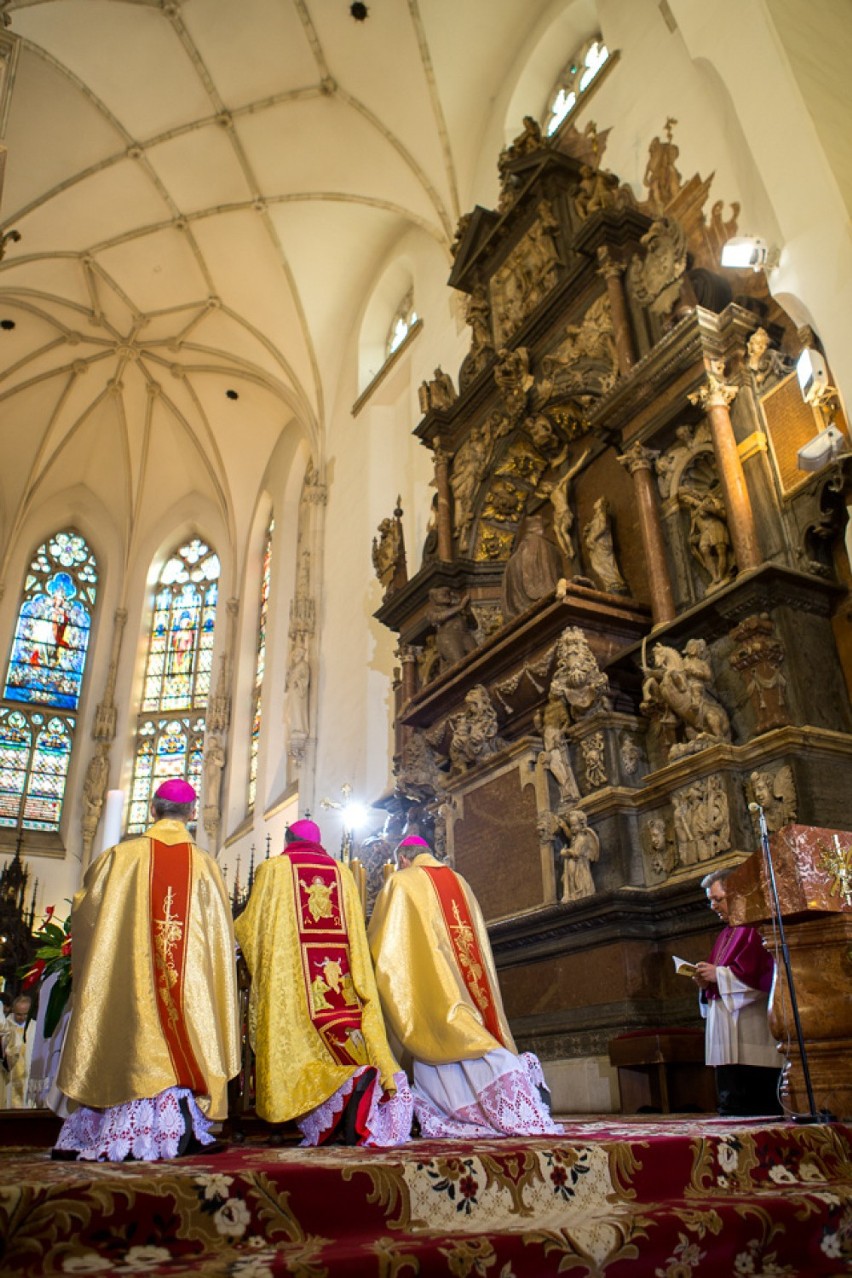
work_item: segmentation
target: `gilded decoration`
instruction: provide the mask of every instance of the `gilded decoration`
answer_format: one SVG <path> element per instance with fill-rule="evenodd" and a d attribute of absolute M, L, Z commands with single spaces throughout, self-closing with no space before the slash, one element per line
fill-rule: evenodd
<path fill-rule="evenodd" d="M 842 849 L 839 837 L 835 834 L 831 847 L 821 849 L 818 865 L 832 879 L 831 894 L 842 898 L 844 902 L 848 907 L 852 908 L 852 846 Z"/>
<path fill-rule="evenodd" d="M 556 240 L 559 224 L 548 202 L 543 200 L 538 206 L 536 220 L 512 250 L 501 267 L 494 274 L 490 282 L 490 298 L 494 340 L 498 346 L 510 340 L 526 318 L 537 308 L 558 281 L 561 262 Z"/>

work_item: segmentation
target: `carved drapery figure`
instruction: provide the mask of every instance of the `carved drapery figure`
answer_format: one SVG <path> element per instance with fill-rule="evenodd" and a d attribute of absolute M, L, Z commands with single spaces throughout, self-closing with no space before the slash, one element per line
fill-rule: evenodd
<path fill-rule="evenodd" d="M 648 190 L 648 203 L 655 212 L 664 212 L 680 192 L 682 180 L 675 164 L 680 150 L 673 142 L 673 127 L 678 121 L 670 116 L 666 121 L 664 128 L 666 140 L 655 137 L 649 145 L 649 156 L 643 181 Z"/>
<path fill-rule="evenodd" d="M 565 704 L 560 698 L 550 696 L 541 711 L 537 712 L 534 723 L 542 738 L 542 747 L 537 760 L 553 777 L 559 789 L 559 802 L 576 802 L 580 796 L 571 761 L 566 730 L 570 725 L 570 718 Z"/>
<path fill-rule="evenodd" d="M 473 504 L 477 488 L 485 473 L 490 456 L 491 446 L 485 425 L 474 425 L 467 438 L 457 451 L 454 457 L 450 482 L 453 494 L 455 531 L 460 544 L 464 541 L 473 519 Z"/>
<path fill-rule="evenodd" d="M 566 903 L 594 895 L 596 890 L 591 871 L 591 864 L 596 863 L 600 855 L 600 842 L 598 836 L 588 825 L 588 819 L 585 812 L 579 808 L 571 808 L 566 817 L 570 841 L 567 847 L 559 853 L 564 862 L 562 902 Z"/>
<path fill-rule="evenodd" d="M 590 568 L 604 591 L 615 594 L 625 594 L 630 593 L 616 561 L 613 542 L 612 523 L 609 504 L 605 496 L 601 496 L 595 501 L 591 518 L 584 528 L 583 540 Z"/>
<path fill-rule="evenodd" d="M 449 587 L 435 587 L 430 590 L 427 617 L 429 624 L 435 627 L 436 649 L 444 670 L 454 664 L 476 648 L 476 641 L 471 628 L 470 597 L 468 593 L 463 594 Z"/>
<path fill-rule="evenodd" d="M 311 677 L 311 671 L 304 638 L 300 636 L 293 642 L 285 684 L 286 704 L 286 717 L 291 741 L 299 738 L 303 744 L 309 733 L 309 697 Z"/>
<path fill-rule="evenodd" d="M 684 732 L 689 751 L 711 744 L 718 740 L 729 741 L 731 737 L 730 722 L 727 713 L 710 690 L 712 674 L 706 643 L 702 640 L 690 640 L 683 656 L 671 647 L 656 643 L 653 650 L 653 667 L 643 667 L 644 682 L 641 711 L 653 720 L 667 719 L 670 725 L 672 715 Z M 669 749 L 669 757 L 673 758 L 686 751 L 674 742 Z"/>
<path fill-rule="evenodd" d="M 407 582 L 407 572 L 402 528 L 400 498 L 398 497 L 393 517 L 384 518 L 378 527 L 378 539 L 374 537 L 372 545 L 372 560 L 376 575 L 383 588 L 385 600 L 395 593 Z"/>
<path fill-rule="evenodd" d="M 107 787 L 109 768 L 109 742 L 99 742 L 87 768 L 83 786 L 82 841 L 83 849 L 82 864 L 87 866 L 90 860 L 93 842 L 102 810 Z"/>
<path fill-rule="evenodd" d="M 494 342 L 491 329 L 490 307 L 485 288 L 482 284 L 477 284 L 470 295 L 466 306 L 465 319 L 471 330 L 471 343 L 469 351 L 462 364 L 459 376 L 460 385 L 463 390 L 482 370 L 494 353 Z"/>
<path fill-rule="evenodd" d="M 221 822 L 221 787 L 222 773 L 225 763 L 225 752 L 221 741 L 217 735 L 208 735 L 205 742 L 203 770 L 204 790 L 203 825 L 209 841 L 215 847 Z"/>
<path fill-rule="evenodd" d="M 797 816 L 797 797 L 794 777 L 791 765 L 785 765 L 773 771 L 755 771 L 751 773 L 746 791 L 748 799 L 757 803 L 763 808 L 769 833 L 774 833 L 785 825 L 796 822 Z M 760 837 L 759 813 L 751 813 L 756 836 Z"/>
<path fill-rule="evenodd" d="M 584 220 L 593 213 L 608 208 L 622 207 L 626 199 L 620 188 L 618 178 L 610 172 L 584 164 L 580 171 L 580 180 L 574 196 L 574 207 L 580 219 Z"/>
<path fill-rule="evenodd" d="M 501 348 L 497 354 L 498 361 L 494 369 L 494 379 L 507 410 L 516 419 L 524 410 L 534 379 L 529 369 L 529 353 L 526 348 L 520 347 L 515 350 Z"/>
<path fill-rule="evenodd" d="M 505 618 L 517 617 L 539 600 L 553 593 L 562 575 L 562 562 L 558 547 L 550 538 L 545 527 L 543 511 L 539 510 L 527 515 L 519 531 L 515 547 L 507 562 L 502 583 L 502 607 Z"/>
<path fill-rule="evenodd" d="M 580 744 L 583 761 L 584 777 L 584 792 L 588 794 L 607 785 L 609 780 L 606 763 L 605 744 L 603 732 L 595 732 L 584 738 Z"/>
<path fill-rule="evenodd" d="M 728 529 L 725 505 L 719 493 L 711 491 L 699 493 L 687 487 L 681 487 L 678 492 L 678 500 L 690 513 L 690 526 L 688 540 L 691 553 L 710 578 L 708 590 L 716 589 L 730 580 L 735 568 L 730 534 Z"/>
<path fill-rule="evenodd" d="M 699 779 L 672 794 L 675 833 L 680 864 L 687 866 L 706 861 L 730 849 L 730 821 L 727 797 L 721 775 L 713 774 Z"/>
<path fill-rule="evenodd" d="M 499 734 L 499 726 L 496 712 L 487 689 L 482 685 L 476 685 L 466 695 L 461 713 L 451 719 L 451 738 L 449 756 L 454 772 L 460 772 L 483 759 L 500 751 L 505 744 Z"/>
<path fill-rule="evenodd" d="M 577 721 L 599 710 L 606 708 L 608 681 L 606 675 L 602 672 L 582 630 L 576 627 L 568 627 L 563 632 L 556 647 L 556 664 L 549 691 L 550 697 L 562 699 L 573 721 Z"/>
<path fill-rule="evenodd" d="M 452 377 L 437 366 L 434 371 L 434 376 L 432 380 L 421 383 L 418 394 L 421 411 L 426 414 L 430 409 L 443 410 L 450 408 L 457 397 Z"/>

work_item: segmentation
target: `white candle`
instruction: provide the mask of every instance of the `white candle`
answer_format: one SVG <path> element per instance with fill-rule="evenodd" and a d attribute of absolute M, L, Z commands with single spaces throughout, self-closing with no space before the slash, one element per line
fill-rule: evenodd
<path fill-rule="evenodd" d="M 120 790 L 109 790 L 107 794 L 104 812 L 101 851 L 113 846 L 120 841 L 121 834 L 124 798 L 124 792 Z"/>

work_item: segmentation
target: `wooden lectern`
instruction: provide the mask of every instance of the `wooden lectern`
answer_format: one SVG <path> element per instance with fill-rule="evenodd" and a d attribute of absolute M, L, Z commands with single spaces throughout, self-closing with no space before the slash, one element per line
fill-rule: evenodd
<path fill-rule="evenodd" d="M 793 824 L 770 835 L 770 846 L 816 1106 L 839 1118 L 852 1116 L 852 877 L 852 835 L 848 831 Z M 776 960 L 776 980 L 770 1002 L 770 1027 L 789 1057 L 782 1087 L 786 1105 L 796 1113 L 807 1113 L 808 1103 L 784 968 L 773 924 L 773 904 L 762 850 L 747 858 L 726 881 L 731 923 L 757 925 Z"/>

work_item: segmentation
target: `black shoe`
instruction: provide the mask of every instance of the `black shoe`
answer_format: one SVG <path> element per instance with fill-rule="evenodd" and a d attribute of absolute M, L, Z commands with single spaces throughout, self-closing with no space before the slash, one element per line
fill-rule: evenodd
<path fill-rule="evenodd" d="M 56 1161 L 74 1161 L 78 1160 L 79 1155 L 78 1151 L 69 1149 L 62 1149 L 54 1147 L 51 1151 L 50 1156 L 51 1160 Z"/>

